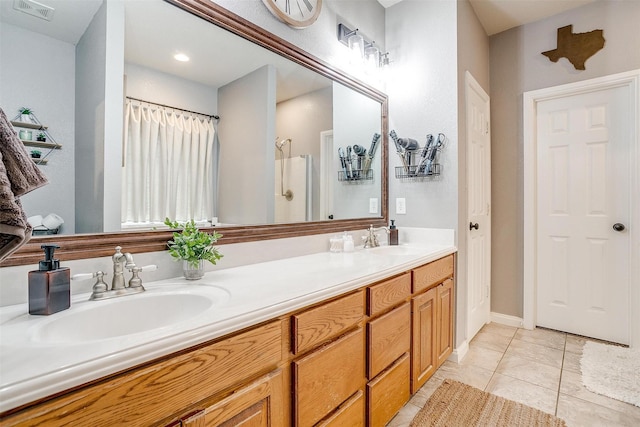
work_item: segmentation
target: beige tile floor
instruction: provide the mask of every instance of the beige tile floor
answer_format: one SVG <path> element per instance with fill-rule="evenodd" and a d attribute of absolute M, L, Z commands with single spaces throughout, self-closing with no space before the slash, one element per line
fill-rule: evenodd
<path fill-rule="evenodd" d="M 527 330 L 491 323 L 484 327 L 470 343 L 468 353 L 459 365 L 447 360 L 428 382 L 420 389 L 386 427 L 408 426 L 415 415 L 445 378 L 451 378 L 514 401 L 520 402 L 558 416 L 566 421 L 569 427 L 598 426 L 640 426 L 640 408 L 629 404 L 590 392 L 581 384 L 580 359 L 586 338 L 544 329 Z"/>

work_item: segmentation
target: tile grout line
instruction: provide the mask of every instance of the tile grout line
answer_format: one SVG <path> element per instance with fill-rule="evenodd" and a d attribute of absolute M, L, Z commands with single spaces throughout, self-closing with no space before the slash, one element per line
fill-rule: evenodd
<path fill-rule="evenodd" d="M 563 351 L 562 362 L 560 372 L 560 377 L 559 379 L 557 392 L 555 410 L 554 415 L 556 416 L 558 415 L 558 411 L 559 399 L 562 381 L 566 355 L 567 338 L 567 334 L 565 332 L 564 337 L 564 342 Z"/>
<path fill-rule="evenodd" d="M 508 344 L 504 351 L 503 351 L 499 361 L 498 362 L 498 363 L 494 369 L 490 378 L 488 382 L 483 391 L 485 391 L 486 392 L 488 387 L 491 382 L 497 371 L 498 367 L 504 358 L 506 353 L 517 332 L 520 328 L 516 328 L 516 330 L 513 335 L 510 339 Z"/>

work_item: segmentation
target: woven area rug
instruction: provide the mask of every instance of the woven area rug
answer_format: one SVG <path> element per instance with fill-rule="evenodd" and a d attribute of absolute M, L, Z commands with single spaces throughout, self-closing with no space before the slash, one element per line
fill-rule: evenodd
<path fill-rule="evenodd" d="M 460 382 L 449 379 L 445 379 L 442 384 L 433 394 L 411 422 L 410 427 L 436 426 L 466 427 L 475 426 L 490 426 L 494 427 L 507 426 L 562 426 L 566 427 L 566 423 L 561 419 L 531 407 L 496 396 Z"/>
<path fill-rule="evenodd" d="M 581 360 L 582 381 L 586 388 L 593 392 L 635 405 L 640 407 L 640 349 L 634 349 L 590 341 L 586 341 Z"/>

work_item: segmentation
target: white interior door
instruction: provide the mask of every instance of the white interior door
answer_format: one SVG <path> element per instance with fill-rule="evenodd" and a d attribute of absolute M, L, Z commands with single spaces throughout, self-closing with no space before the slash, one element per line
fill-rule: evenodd
<path fill-rule="evenodd" d="M 630 239 L 628 230 L 630 218 L 630 137 L 629 92 L 621 86 L 590 92 L 565 96 L 540 102 L 537 108 L 537 271 L 536 324 L 541 326 L 625 344 L 629 343 L 629 323 Z"/>
<path fill-rule="evenodd" d="M 487 94 L 467 71 L 466 79 L 467 143 L 468 210 L 469 225 L 467 242 L 468 302 L 468 317 L 467 340 L 472 339 L 479 330 L 490 320 L 491 234 L 491 181 L 490 154 L 491 150 L 490 137 L 490 100 Z"/>

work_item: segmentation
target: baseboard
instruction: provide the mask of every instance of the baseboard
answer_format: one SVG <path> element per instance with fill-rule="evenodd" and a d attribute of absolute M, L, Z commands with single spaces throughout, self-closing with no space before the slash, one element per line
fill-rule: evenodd
<path fill-rule="evenodd" d="M 469 349 L 468 342 L 465 340 L 463 343 L 453 350 L 452 354 L 446 359 L 459 364 L 462 361 Z"/>
<path fill-rule="evenodd" d="M 490 316 L 491 322 L 493 322 L 504 325 L 509 326 L 521 328 L 523 327 L 523 319 L 518 317 L 495 312 L 491 312 Z"/>

